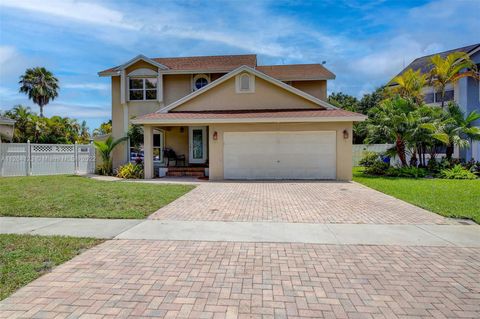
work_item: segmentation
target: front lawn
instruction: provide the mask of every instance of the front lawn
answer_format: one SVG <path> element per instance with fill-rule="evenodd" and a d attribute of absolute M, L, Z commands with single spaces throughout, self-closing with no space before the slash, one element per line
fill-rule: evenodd
<path fill-rule="evenodd" d="M 362 174 L 363 168 L 356 167 L 353 172 L 353 180 L 357 182 L 425 209 L 447 217 L 473 219 L 476 223 L 480 223 L 480 179 L 474 180 L 422 179 L 370 176 Z"/>
<path fill-rule="evenodd" d="M 43 274 L 50 271 L 54 267 L 69 260 L 83 251 L 98 244 L 103 241 L 97 239 L 50 236 L 46 237 L 26 235 L 0 234 L 0 300 L 4 299 L 16 290 L 34 280 Z"/>
<path fill-rule="evenodd" d="M 195 186 L 185 185 L 149 184 L 125 182 L 113 182 L 99 181 L 78 176 L 56 175 L 58 176 L 40 176 L 0 178 L 0 216 L 18 216 L 53 217 L 106 218 L 144 218 L 164 206 L 191 190 Z"/>

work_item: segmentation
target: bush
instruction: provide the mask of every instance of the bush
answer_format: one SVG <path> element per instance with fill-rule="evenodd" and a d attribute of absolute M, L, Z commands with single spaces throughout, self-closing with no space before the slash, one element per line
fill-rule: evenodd
<path fill-rule="evenodd" d="M 476 179 L 477 177 L 476 175 L 463 167 L 459 164 L 458 164 L 453 167 L 453 168 L 441 170 L 440 175 L 439 173 L 440 178 L 449 179 Z"/>
<path fill-rule="evenodd" d="M 369 167 L 373 165 L 379 160 L 379 156 L 377 153 L 368 151 L 365 151 L 364 150 L 362 159 L 359 161 L 359 165 L 366 167 Z"/>
<path fill-rule="evenodd" d="M 397 177 L 418 178 L 422 178 L 428 175 L 428 173 L 426 169 L 412 166 L 408 167 L 401 167 L 399 168 L 391 167 L 387 170 L 385 174 L 386 176 Z"/>
<path fill-rule="evenodd" d="M 390 166 L 389 164 L 377 159 L 374 163 L 369 166 L 366 167 L 364 171 L 365 174 L 370 175 L 385 175 L 386 171 L 388 170 Z"/>
<path fill-rule="evenodd" d="M 143 168 L 141 165 L 137 164 L 128 163 L 128 164 L 121 166 L 118 170 L 117 177 L 128 179 L 138 179 L 143 178 L 144 174 Z"/>

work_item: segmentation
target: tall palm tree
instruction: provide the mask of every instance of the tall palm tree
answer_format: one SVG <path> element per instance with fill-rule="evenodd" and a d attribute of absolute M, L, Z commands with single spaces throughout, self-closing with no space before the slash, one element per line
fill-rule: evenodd
<path fill-rule="evenodd" d="M 384 136 L 395 143 L 395 149 L 403 167 L 408 165 L 406 157 L 406 147 L 410 140 L 410 135 L 412 131 L 412 126 L 416 124 L 415 119 L 410 115 L 415 109 L 415 104 L 411 101 L 397 96 L 396 98 L 383 101 L 377 108 L 373 108 L 369 113 L 369 124 L 367 125 L 368 133 L 366 140 L 367 143 L 373 142 L 378 136 Z"/>
<path fill-rule="evenodd" d="M 398 94 L 403 98 L 409 99 L 410 98 L 414 100 L 418 104 L 422 103 L 423 99 L 423 95 L 422 88 L 426 85 L 427 81 L 427 77 L 424 73 L 423 75 L 420 70 L 415 71 L 411 68 L 403 73 L 395 77 L 390 83 L 397 84 L 392 91 Z"/>
<path fill-rule="evenodd" d="M 58 83 L 58 79 L 49 71 L 42 67 L 28 68 L 23 76 L 21 76 L 19 83 L 21 85 L 19 91 L 28 95 L 31 100 L 40 107 L 40 117 L 43 117 L 43 109 L 50 101 L 55 99 L 58 95 L 59 86 Z"/>
<path fill-rule="evenodd" d="M 454 152 L 454 146 L 461 148 L 469 148 L 471 140 L 480 140 L 480 127 L 473 126 L 473 122 L 477 121 L 480 117 L 480 113 L 474 111 L 470 112 L 465 118 L 463 113 L 456 104 L 449 104 L 445 117 L 442 120 L 427 124 L 422 125 L 432 132 L 432 137 L 438 140 L 446 145 L 446 158 L 451 159 Z"/>
<path fill-rule="evenodd" d="M 126 136 L 113 141 L 113 136 L 109 136 L 105 141 L 94 141 L 94 145 L 99 151 L 100 155 L 102 158 L 102 165 L 99 172 L 103 175 L 111 175 L 113 171 L 112 166 L 112 161 L 111 154 L 115 147 L 121 143 L 127 140 L 129 138 Z"/>
<path fill-rule="evenodd" d="M 440 91 L 442 99 L 441 104 L 442 110 L 445 105 L 444 99 L 446 87 L 448 83 L 455 83 L 460 79 L 466 77 L 472 77 L 478 79 L 480 78 L 474 62 L 470 58 L 468 54 L 464 52 L 455 52 L 448 55 L 444 58 L 437 54 L 431 58 L 431 70 L 428 76 L 429 82 Z"/>

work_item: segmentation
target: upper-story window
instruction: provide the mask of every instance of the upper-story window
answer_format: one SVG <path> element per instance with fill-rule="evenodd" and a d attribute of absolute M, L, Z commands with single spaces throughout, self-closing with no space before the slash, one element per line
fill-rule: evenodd
<path fill-rule="evenodd" d="M 441 103 L 442 101 L 442 96 L 441 92 L 435 91 L 430 91 L 424 95 L 424 101 L 426 104 L 430 104 Z M 445 90 L 444 99 L 445 102 L 453 101 L 454 99 L 454 90 L 452 87 L 451 89 L 447 89 Z"/>
<path fill-rule="evenodd" d="M 157 78 L 129 78 L 129 100 L 157 100 Z"/>
<path fill-rule="evenodd" d="M 193 89 L 194 91 L 198 90 L 202 88 L 210 83 L 210 80 L 208 76 L 204 74 L 200 74 L 193 77 Z"/>

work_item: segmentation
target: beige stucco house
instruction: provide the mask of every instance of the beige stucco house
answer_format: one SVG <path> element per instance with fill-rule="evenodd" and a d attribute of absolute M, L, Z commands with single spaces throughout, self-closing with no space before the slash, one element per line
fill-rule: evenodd
<path fill-rule="evenodd" d="M 256 55 L 230 55 L 174 58 L 150 58 L 138 56 L 122 65 L 100 72 L 99 76 L 110 76 L 112 85 L 112 134 L 117 138 L 125 135 L 130 123 L 142 125 L 144 132 L 144 162 L 146 179 L 156 176 L 207 175 L 211 180 L 234 179 L 317 179 L 350 180 L 352 176 L 352 126 L 354 121 L 363 121 L 365 116 L 339 109 L 326 102 L 327 92 L 327 81 L 335 78 L 334 74 L 319 64 L 258 66 Z M 120 165 L 132 159 L 127 145 L 123 145 L 114 152 L 114 166 Z"/>
<path fill-rule="evenodd" d="M 3 117 L 0 116 L 0 143 L 3 141 L 10 141 L 13 139 L 15 120 Z"/>

